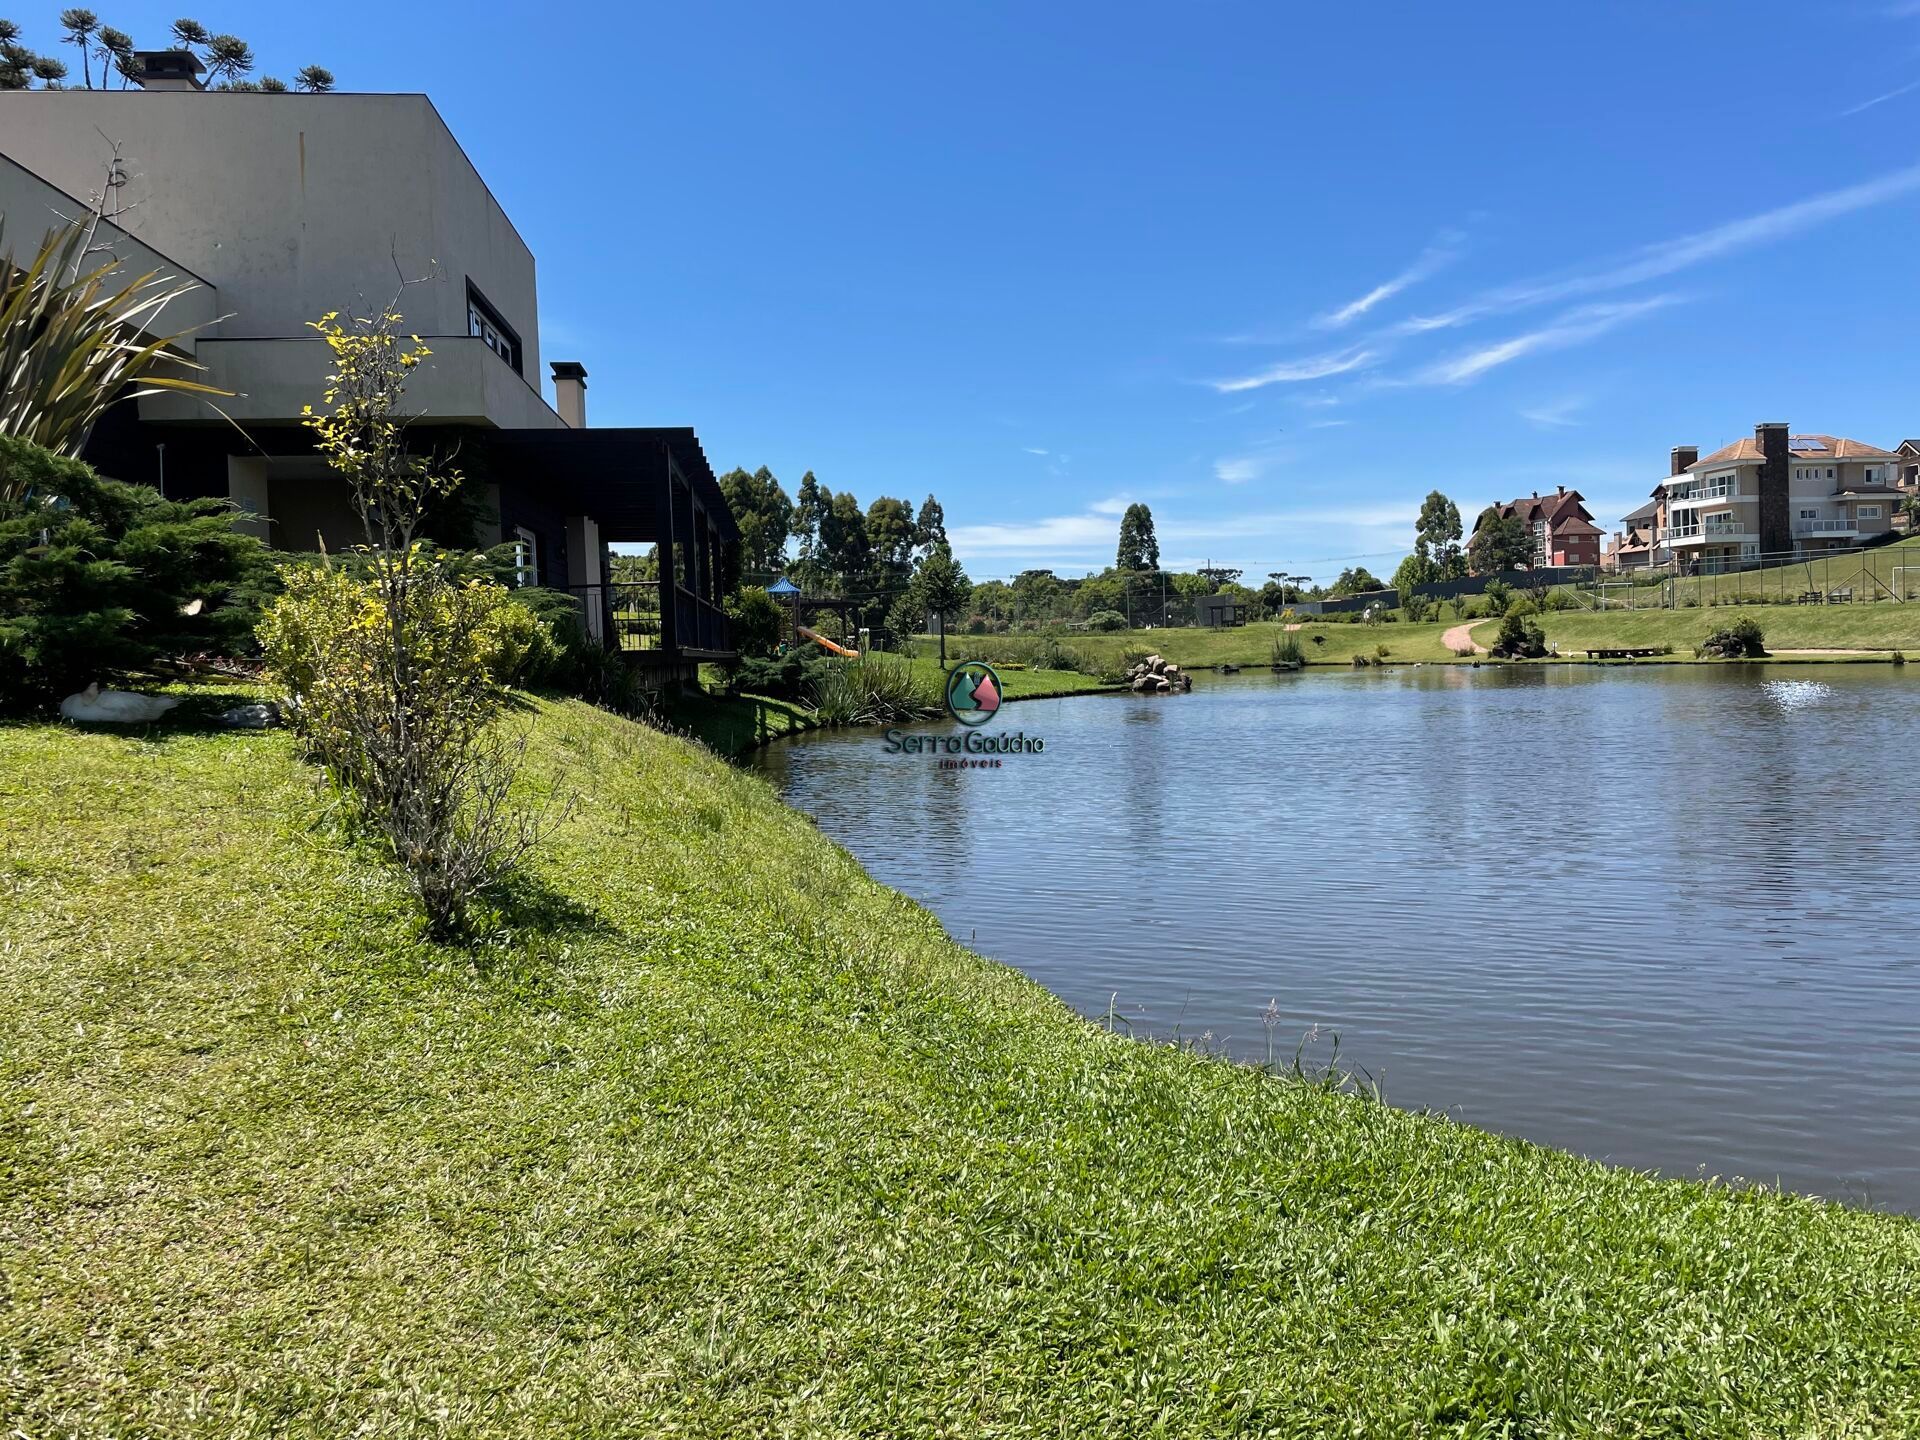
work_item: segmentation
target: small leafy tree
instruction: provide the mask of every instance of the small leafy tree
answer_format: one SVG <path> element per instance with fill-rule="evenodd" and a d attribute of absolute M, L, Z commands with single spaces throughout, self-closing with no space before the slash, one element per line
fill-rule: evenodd
<path fill-rule="evenodd" d="M 361 581 L 327 566 L 290 577 L 286 597 L 269 612 L 261 630 L 272 672 L 287 692 L 298 730 L 354 803 L 355 815 L 404 871 L 434 935 L 451 936 L 467 928 L 474 901 L 535 843 L 535 827 L 509 809 L 508 795 L 525 748 L 498 732 L 505 692 L 492 654 L 505 588 L 483 580 L 456 581 L 416 538 L 430 502 L 460 483 L 452 467 L 409 451 L 400 410 L 406 377 L 432 352 L 415 337 L 402 337 L 400 313 L 392 306 L 373 316 L 326 315 L 312 326 L 325 339 L 334 362 L 324 394 L 326 413 L 306 412 L 320 452 L 348 482 L 363 527 L 371 578 Z"/>
<path fill-rule="evenodd" d="M 1495 616 L 1503 616 L 1514 598 L 1512 588 L 1503 580 L 1495 579 L 1489 581 L 1485 587 L 1484 593 L 1488 603 L 1489 613 Z"/>
<path fill-rule="evenodd" d="M 1540 626 L 1525 615 L 1510 611 L 1502 621 L 1496 642 L 1490 652 L 1495 658 L 1538 658 L 1547 654 L 1546 636 Z"/>
<path fill-rule="evenodd" d="M 308 64 L 295 73 L 295 88 L 301 91 L 311 93 L 326 93 L 332 91 L 335 85 L 335 78 L 332 72 L 324 66 Z"/>
<path fill-rule="evenodd" d="M 923 558 L 906 597 L 921 613 L 935 616 L 939 625 L 940 663 L 946 664 L 946 628 L 958 620 L 972 599 L 974 587 L 945 544 L 940 542 Z"/>

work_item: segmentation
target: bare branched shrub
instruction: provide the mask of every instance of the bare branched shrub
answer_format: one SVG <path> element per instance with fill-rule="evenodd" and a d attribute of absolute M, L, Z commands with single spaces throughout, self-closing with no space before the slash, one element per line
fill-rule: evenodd
<path fill-rule="evenodd" d="M 334 354 L 323 413 L 306 412 L 321 452 L 349 482 L 366 537 L 365 579 L 329 565 L 294 573 L 261 628 L 270 669 L 286 693 L 294 725 L 353 803 L 357 818 L 402 867 L 435 935 L 453 935 L 465 930 L 475 898 L 537 843 L 537 825 L 507 802 L 526 744 L 499 733 L 512 648 L 525 643 L 524 623 L 498 584 L 452 579 L 416 537 L 428 502 L 458 484 L 458 474 L 443 462 L 409 453 L 399 405 L 406 377 L 430 352 L 417 338 L 400 335 L 401 315 L 393 306 L 374 316 L 341 318 L 332 313 L 314 324 Z"/>

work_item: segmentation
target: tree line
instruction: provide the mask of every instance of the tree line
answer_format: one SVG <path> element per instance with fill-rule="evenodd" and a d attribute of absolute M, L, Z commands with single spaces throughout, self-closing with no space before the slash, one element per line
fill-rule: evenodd
<path fill-rule="evenodd" d="M 54 51 L 39 52 L 25 44 L 20 24 L 0 17 L 0 90 L 53 89 L 124 89 L 139 82 L 144 69 L 139 53 L 142 48 L 128 32 L 104 23 L 95 11 L 82 7 L 63 8 L 58 17 L 60 48 L 72 47 L 79 67 L 78 81 L 67 61 Z M 284 93 L 290 89 L 320 94 L 334 89 L 335 75 L 323 65 L 309 64 L 296 71 L 291 85 L 273 74 L 252 78 L 257 63 L 251 45 L 236 34 L 212 31 L 195 19 L 179 18 L 170 25 L 167 48 L 191 54 L 202 64 L 208 82 L 215 90 Z"/>

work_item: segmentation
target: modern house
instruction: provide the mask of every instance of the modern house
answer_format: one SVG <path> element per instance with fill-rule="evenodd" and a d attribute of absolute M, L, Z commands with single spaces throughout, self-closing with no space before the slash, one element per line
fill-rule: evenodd
<path fill-rule="evenodd" d="M 1560 485 L 1554 494 L 1543 496 L 1536 491 L 1532 496 L 1498 504 L 1494 508 L 1501 518 L 1518 518 L 1532 537 L 1534 566 L 1552 567 L 1593 566 L 1599 564 L 1601 533 L 1578 491 Z"/>
<path fill-rule="evenodd" d="M 544 397 L 534 256 L 425 95 L 208 93 L 174 51 L 152 54 L 143 89 L 0 92 L 0 214 L 15 252 L 65 220 L 105 213 L 99 237 L 128 277 L 154 269 L 198 283 L 159 323 L 167 331 L 189 330 L 180 347 L 231 400 L 162 393 L 114 407 L 96 430 L 86 457 L 106 473 L 181 496 L 230 496 L 255 532 L 284 550 L 340 549 L 361 538 L 344 483 L 323 464 L 299 420 L 305 405 L 319 407 L 330 352 L 308 323 L 329 312 L 364 313 L 393 303 L 435 353 L 408 383 L 412 443 L 450 453 L 467 482 L 448 543 L 515 546 L 522 578 L 578 596 L 591 634 L 676 673 L 731 653 L 720 598 L 740 534 L 694 431 L 685 427 L 592 429 L 586 424 L 586 368 L 575 360 L 552 363 L 553 402 Z M 659 582 L 611 590 L 610 545 L 658 545 Z"/>
<path fill-rule="evenodd" d="M 1785 423 L 1762 423 L 1751 438 L 1739 440 L 1700 459 L 1695 447 L 1676 447 L 1671 453 L 1670 475 L 1654 489 L 1655 539 L 1650 555 L 1652 563 L 1671 561 L 1689 571 L 1714 573 L 1761 561 L 1761 557 L 1808 556 L 1860 545 L 1892 529 L 1901 494 L 1894 484 L 1900 456 L 1856 440 L 1824 434 L 1791 434 Z M 1644 506 L 1622 524 L 1645 514 Z"/>

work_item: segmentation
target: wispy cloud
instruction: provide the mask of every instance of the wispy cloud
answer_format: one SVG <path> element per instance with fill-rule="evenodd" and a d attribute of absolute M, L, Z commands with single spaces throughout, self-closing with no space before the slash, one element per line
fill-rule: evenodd
<path fill-rule="evenodd" d="M 1586 396 L 1570 396 L 1556 401 L 1520 410 L 1520 416 L 1539 428 L 1552 429 L 1576 427 L 1585 423 L 1576 416 L 1590 404 Z"/>
<path fill-rule="evenodd" d="M 1214 471 L 1216 478 L 1226 485 L 1237 485 L 1261 478 L 1273 467 L 1269 457 L 1254 455 L 1223 457 L 1215 462 Z"/>
<path fill-rule="evenodd" d="M 1209 382 L 1220 393 L 1237 393 L 1282 383 L 1296 383 L 1327 378 L 1360 369 L 1377 362 L 1381 352 L 1361 347 L 1354 347 L 1343 351 L 1281 362 L 1251 375 Z"/>
<path fill-rule="evenodd" d="M 1322 419 L 1309 422 L 1309 429 L 1322 429 L 1344 427 L 1350 425 L 1351 421 L 1344 419 Z"/>
<path fill-rule="evenodd" d="M 1428 278 L 1458 257 L 1460 236 L 1449 231 L 1433 243 L 1408 267 L 1358 298 L 1335 310 L 1317 317 L 1310 323 L 1316 328 L 1326 330 L 1341 329 L 1412 286 Z"/>
<path fill-rule="evenodd" d="M 1024 453 L 1031 455 L 1044 457 L 1049 455 L 1050 451 L 1044 448 L 1028 447 L 1023 447 Z"/>
<path fill-rule="evenodd" d="M 1590 305 L 1568 310 L 1542 328 L 1435 363 L 1413 376 L 1411 383 L 1429 385 L 1458 385 L 1470 383 L 1489 371 L 1527 355 L 1565 348 L 1594 339 L 1637 317 L 1679 302 L 1677 296 L 1664 295 L 1638 301 Z"/>
<path fill-rule="evenodd" d="M 1858 104 L 1839 113 L 1838 118 L 1847 118 L 1920 88 L 1920 78 Z M 1916 4 L 1913 14 L 1920 15 L 1920 4 Z"/>
<path fill-rule="evenodd" d="M 1447 311 L 1397 323 L 1387 334 L 1406 336 L 1459 326 L 1484 317 L 1644 284 L 1746 249 L 1780 240 L 1831 221 L 1920 191 L 1920 164 L 1868 181 L 1820 194 L 1778 208 L 1648 246 L 1594 270 L 1525 282 L 1488 291 Z"/>

